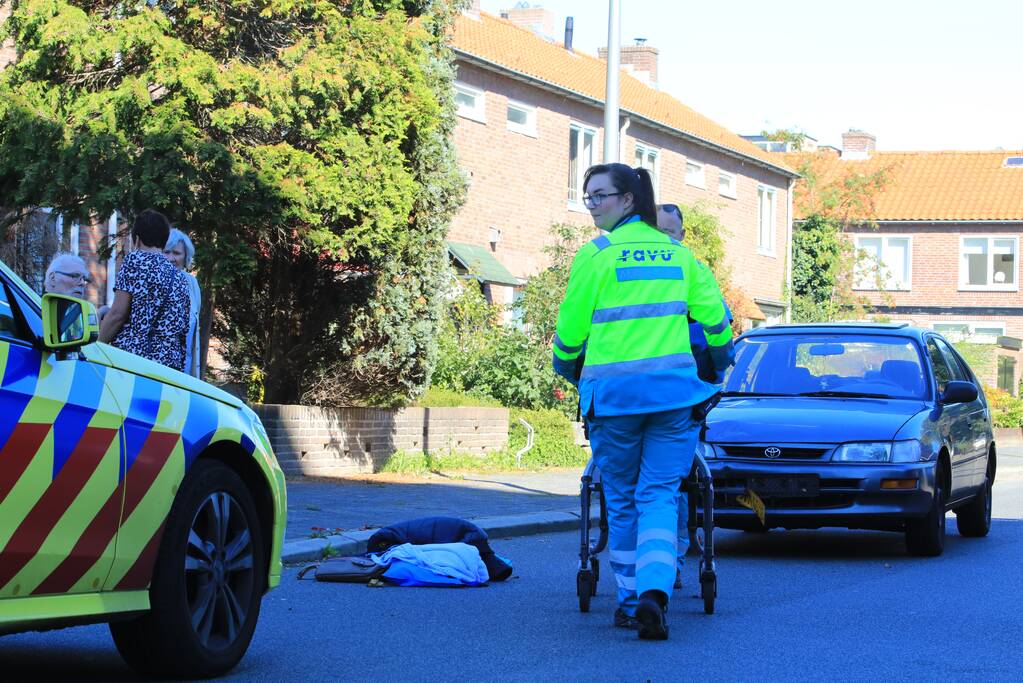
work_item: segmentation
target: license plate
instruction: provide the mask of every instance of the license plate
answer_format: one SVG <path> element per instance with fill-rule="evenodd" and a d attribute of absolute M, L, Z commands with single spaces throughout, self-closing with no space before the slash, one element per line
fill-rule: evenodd
<path fill-rule="evenodd" d="M 804 476 L 786 477 L 756 477 L 750 478 L 749 483 L 750 488 L 762 497 L 815 497 L 819 495 L 819 478 L 813 474 Z"/>

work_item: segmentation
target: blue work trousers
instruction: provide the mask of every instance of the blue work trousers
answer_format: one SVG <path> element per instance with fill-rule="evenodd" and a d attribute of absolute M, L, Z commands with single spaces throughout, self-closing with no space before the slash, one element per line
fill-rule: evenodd
<path fill-rule="evenodd" d="M 678 506 L 680 484 L 692 465 L 700 425 L 691 418 L 691 407 L 662 412 L 627 416 L 593 417 L 589 419 L 590 442 L 595 463 L 600 469 L 608 516 L 610 565 L 617 581 L 619 606 L 629 615 L 634 615 L 639 595 L 648 590 L 658 590 L 670 597 L 675 576 L 679 512 Z"/>

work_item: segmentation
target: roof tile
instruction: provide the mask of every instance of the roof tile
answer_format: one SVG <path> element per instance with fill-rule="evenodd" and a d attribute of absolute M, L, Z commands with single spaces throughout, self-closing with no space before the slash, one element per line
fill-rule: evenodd
<path fill-rule="evenodd" d="M 1023 168 L 1005 168 L 1004 161 L 1009 156 L 1023 156 L 1023 152 L 1009 151 L 939 151 L 934 152 L 876 152 L 865 160 L 843 160 L 836 155 L 819 153 L 814 159 L 814 167 L 824 180 L 852 172 L 866 174 L 888 167 L 889 181 L 874 200 L 876 221 L 1023 221 Z M 811 156 L 808 152 L 779 155 L 790 167 L 800 168 Z M 802 193 L 796 192 L 796 218 L 804 216 L 805 207 L 801 206 L 799 199 Z"/>
<path fill-rule="evenodd" d="M 581 52 L 567 52 L 560 43 L 549 42 L 529 31 L 510 22 L 481 12 L 479 21 L 461 14 L 456 20 L 451 44 L 454 49 L 518 73 L 602 102 L 605 94 L 606 62 Z M 646 118 L 717 146 L 787 172 L 793 173 L 777 156 L 766 152 L 743 138 L 688 107 L 666 93 L 655 89 L 630 75 L 623 69 L 620 79 L 620 109 Z"/>

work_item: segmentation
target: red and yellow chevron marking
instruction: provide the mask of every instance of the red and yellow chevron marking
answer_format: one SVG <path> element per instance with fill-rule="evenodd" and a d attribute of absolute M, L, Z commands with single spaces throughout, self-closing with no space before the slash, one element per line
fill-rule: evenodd
<path fill-rule="evenodd" d="M 63 395 L 66 404 L 74 372 L 85 373 L 84 380 L 103 387 L 103 377 L 87 365 L 69 361 L 57 363 L 50 358 L 43 363 L 35 395 L 26 407 L 16 432 L 30 425 L 48 428 L 47 436 L 12 485 L 10 497 L 15 503 L 2 526 L 11 532 L 9 538 L 0 539 L 0 596 L 16 596 L 38 591 L 38 584 L 69 556 L 87 525 L 104 509 L 104 502 L 118 491 L 117 481 L 121 454 L 119 434 L 122 418 L 110 392 L 103 388 L 90 418 L 88 406 L 71 407 L 72 412 L 89 420 L 73 445 L 63 443 L 62 450 L 68 457 L 54 476 L 56 447 L 54 423 L 64 407 L 58 399 Z M 112 558 L 109 554 L 93 576 L 89 590 L 97 590 Z M 105 517 L 111 530 L 116 529 L 117 515 Z M 13 433 L 5 448 L 19 443 Z M 5 476 L 11 476 L 4 467 Z"/>
<path fill-rule="evenodd" d="M 16 483 L 20 480 L 29 466 L 51 429 L 51 424 L 18 423 L 11 436 L 0 452 L 0 501 L 5 501 Z"/>
<path fill-rule="evenodd" d="M 124 511 L 117 541 L 116 557 L 105 586 L 106 590 L 115 588 L 136 563 L 149 544 L 159 544 L 161 529 L 184 474 L 184 451 L 178 433 L 154 432 L 150 435 L 129 474 L 139 469 L 139 475 L 134 482 L 128 482 Z M 143 583 L 140 588 L 149 585 L 148 575 Z"/>
<path fill-rule="evenodd" d="M 88 428 L 78 443 L 69 460 L 18 527 L 0 555 L 0 584 L 6 593 L 10 582 L 10 595 L 23 594 L 32 590 L 37 582 L 70 551 L 72 545 L 96 511 L 93 494 L 99 491 L 115 489 L 119 450 L 117 430 Z"/>
<path fill-rule="evenodd" d="M 162 526 L 173 499 L 173 494 L 158 508 L 151 508 L 142 513 L 142 521 L 136 523 L 138 530 L 124 524 L 136 517 L 135 513 L 141 503 L 149 497 L 162 472 L 174 480 L 172 491 L 176 491 L 184 470 L 182 455 L 179 467 L 167 466 L 172 454 L 180 443 L 179 433 L 152 430 L 146 436 L 126 473 L 123 485 L 109 495 L 98 513 L 80 536 L 74 548 L 35 590 L 35 594 L 90 591 L 110 586 L 112 573 L 120 573 L 119 567 L 138 564 L 137 539 L 144 535 L 143 543 L 148 543 Z M 180 416 L 187 411 L 188 393 L 173 388 L 152 384 L 150 388 L 158 387 L 160 405 L 156 411 L 157 421 L 176 425 L 184 419 Z M 96 564 L 101 557 L 115 559 L 109 572 L 110 563 Z M 95 568 L 105 567 L 98 579 Z M 140 378 L 137 382 L 151 382 Z M 159 538 L 153 544 L 158 546 Z"/>

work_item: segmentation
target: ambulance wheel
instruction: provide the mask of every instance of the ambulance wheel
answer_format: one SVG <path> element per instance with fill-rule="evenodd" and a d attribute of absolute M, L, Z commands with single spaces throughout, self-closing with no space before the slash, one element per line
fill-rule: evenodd
<path fill-rule="evenodd" d="M 168 515 L 150 585 L 150 612 L 138 618 L 109 624 L 119 653 L 132 668 L 141 673 L 186 678 L 205 678 L 222 675 L 232 669 L 244 656 L 255 629 L 267 577 L 260 526 L 252 496 L 239 475 L 219 461 L 199 459 L 189 469 Z"/>
<path fill-rule="evenodd" d="M 586 569 L 578 571 L 577 578 L 577 592 L 580 611 L 585 613 L 589 611 L 590 607 L 590 602 L 595 590 L 595 582 L 592 570 Z"/>
<path fill-rule="evenodd" d="M 700 574 L 701 594 L 704 604 L 704 613 L 710 615 L 714 613 L 714 605 L 717 592 L 716 583 L 716 573 L 712 570 L 702 570 Z"/>
<path fill-rule="evenodd" d="M 590 566 L 593 577 L 592 586 L 592 591 L 591 595 L 595 596 L 597 593 L 597 586 L 599 582 L 600 574 L 600 565 L 598 557 L 590 557 Z"/>

